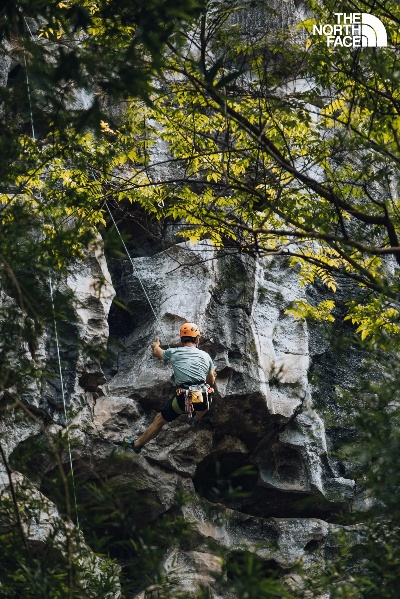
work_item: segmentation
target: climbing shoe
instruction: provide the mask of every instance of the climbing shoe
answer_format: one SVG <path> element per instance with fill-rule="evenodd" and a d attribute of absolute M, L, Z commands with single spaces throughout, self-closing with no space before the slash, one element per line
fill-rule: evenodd
<path fill-rule="evenodd" d="M 191 426 L 194 427 L 198 427 L 200 425 L 200 421 L 196 420 L 193 418 L 191 421 Z"/>
<path fill-rule="evenodd" d="M 134 444 L 135 440 L 130 438 L 124 438 L 124 445 L 133 451 L 134 453 L 139 454 L 141 453 L 142 447 L 135 447 Z"/>

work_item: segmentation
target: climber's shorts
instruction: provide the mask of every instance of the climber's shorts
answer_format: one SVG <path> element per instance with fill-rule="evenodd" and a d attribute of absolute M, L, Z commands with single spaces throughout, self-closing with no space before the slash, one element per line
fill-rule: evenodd
<path fill-rule="evenodd" d="M 178 394 L 180 395 L 175 394 L 171 399 L 166 402 L 161 411 L 161 416 L 168 422 L 172 422 L 181 415 L 185 413 L 185 393 Z M 194 411 L 204 411 L 208 409 L 207 395 L 203 392 L 203 396 L 204 402 L 194 403 L 193 404 Z"/>

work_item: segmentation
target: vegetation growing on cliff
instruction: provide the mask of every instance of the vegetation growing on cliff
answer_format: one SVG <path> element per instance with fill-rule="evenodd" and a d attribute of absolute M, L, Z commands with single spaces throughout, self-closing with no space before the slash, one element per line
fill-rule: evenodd
<path fill-rule="evenodd" d="M 155 218 L 182 219 L 188 224 L 183 233 L 193 240 L 207 237 L 215 244 L 254 254 L 288 256 L 305 286 L 319 280 L 332 292 L 331 304 L 317 307 L 295 304 L 292 315 L 331 319 L 335 292 L 343 276 L 360 286 L 360 294 L 347 312 L 363 338 L 372 337 L 378 327 L 393 336 L 399 333 L 398 272 L 400 260 L 398 186 L 396 171 L 399 162 L 398 33 L 399 7 L 394 1 L 372 10 L 388 29 L 388 47 L 355 49 L 327 47 L 324 38 L 310 34 L 313 23 L 332 22 L 335 2 L 309 3 L 313 16 L 300 24 L 288 18 L 288 29 L 277 29 L 278 11 L 267 2 L 246 10 L 236 3 L 209 3 L 194 26 L 185 19 L 199 8 L 155 3 L 153 29 L 149 29 L 148 7 L 121 5 L 112 20 L 113 4 L 63 3 L 46 8 L 47 21 L 37 19 L 42 4 L 3 13 L 2 31 L 12 39 L 19 34 L 19 44 L 4 49 L 18 63 L 12 70 L 11 85 L 2 89 L 4 133 L 0 140 L 4 156 L 1 199 L 4 226 L 11 226 L 15 204 L 30 206 L 42 221 L 38 229 L 40 252 L 50 267 L 59 267 L 86 245 L 95 225 L 103 222 L 102 200 L 127 200 L 139 204 Z M 255 11 L 253 20 L 260 28 L 244 30 L 245 10 Z M 372 11 L 367 1 L 348 3 L 348 11 Z M 133 96 L 141 95 L 147 102 L 122 103 Z M 73 228 L 58 227 L 60 220 L 75 224 Z M 7 246 L 0 254 L 8 256 Z"/>
<path fill-rule="evenodd" d="M 400 211 L 397 172 L 400 159 L 400 120 L 398 28 L 400 21 L 399 3 L 348 2 L 346 11 L 371 12 L 383 21 L 389 35 L 389 47 L 350 51 L 346 48 L 327 49 L 324 41 L 310 35 L 313 19 L 279 32 L 266 26 L 243 34 L 242 5 L 210 3 L 194 27 L 187 22 L 199 8 L 186 2 L 87 2 L 9 2 L 0 17 L 4 61 L 11 57 L 8 85 L 1 88 L 1 148 L 0 245 L 2 304 L 0 341 L 2 352 L 0 389 L 20 393 L 33 378 L 48 377 L 35 362 L 36 340 L 54 316 L 47 285 L 48 273 L 59 277 L 67 273 L 72 260 L 80 257 L 104 221 L 103 200 L 132 201 L 156 218 L 185 221 L 184 235 L 195 241 L 207 237 L 216 245 L 260 256 L 287 255 L 305 285 L 321 280 L 332 296 L 317 307 L 299 303 L 293 307 L 293 316 L 332 320 L 334 293 L 345 277 L 361 287 L 358 296 L 348 307 L 348 314 L 362 338 L 384 348 L 398 350 L 399 317 Z M 396 384 L 380 388 L 359 425 L 364 432 L 367 481 L 381 511 L 370 513 L 369 567 L 349 584 L 334 587 L 336 572 L 325 583 L 337 596 L 394 597 L 397 591 L 392 584 L 398 567 L 398 512 L 392 500 L 398 492 L 395 457 L 398 453 Z M 308 2 L 316 21 L 331 22 L 337 2 Z M 278 16 L 267 2 L 257 7 L 266 22 Z M 68 307 L 59 297 L 55 312 L 62 319 Z M 16 546 L 13 537 L 6 556 L 15 565 Z M 71 582 L 58 579 L 56 584 L 71 595 Z M 169 149 L 158 159 L 160 139 Z"/>
<path fill-rule="evenodd" d="M 336 2 L 309 2 L 313 17 L 278 32 L 267 24 L 277 14 L 268 3 L 257 6 L 257 18 L 266 25 L 255 31 L 243 31 L 240 6 L 227 7 L 210 3 L 198 26 L 186 32 L 187 47 L 170 44 L 169 64 L 163 73 L 162 92 L 155 97 L 153 117 L 162 125 L 156 135 L 166 140 L 178 167 L 176 176 L 157 182 L 155 200 L 165 200 L 164 216 L 185 219 L 190 228 L 183 233 L 194 239 L 209 238 L 218 246 L 227 245 L 257 255 L 290 256 L 291 264 L 300 266 L 300 280 L 305 286 L 319 280 L 334 293 L 343 275 L 365 290 L 349 308 L 348 316 L 357 326 L 362 338 L 370 336 L 379 328 L 391 335 L 399 334 L 398 273 L 400 261 L 399 187 L 397 173 L 400 156 L 398 21 L 400 16 L 398 3 L 388 2 L 382 7 L 363 2 L 348 2 L 347 12 L 372 11 L 385 25 L 389 38 L 388 47 L 355 49 L 327 47 L 325 39 L 311 34 L 313 23 L 333 22 Z M 313 311 L 298 304 L 292 311 L 297 318 Z M 329 318 L 329 312 L 316 308 L 315 316 Z"/>

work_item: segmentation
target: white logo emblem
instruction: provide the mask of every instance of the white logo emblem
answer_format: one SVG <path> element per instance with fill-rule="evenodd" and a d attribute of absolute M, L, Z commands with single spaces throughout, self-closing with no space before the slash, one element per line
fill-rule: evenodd
<path fill-rule="evenodd" d="M 361 13 L 361 27 L 362 47 L 387 47 L 387 35 L 386 30 L 382 22 L 376 17 L 367 13 Z"/>
<path fill-rule="evenodd" d="M 352 48 L 369 47 L 383 47 L 387 46 L 387 32 L 382 22 L 376 17 L 367 13 L 334 13 L 336 21 L 334 24 L 313 25 L 313 35 L 319 34 L 326 36 L 327 47 L 332 47 L 343 46 Z"/>

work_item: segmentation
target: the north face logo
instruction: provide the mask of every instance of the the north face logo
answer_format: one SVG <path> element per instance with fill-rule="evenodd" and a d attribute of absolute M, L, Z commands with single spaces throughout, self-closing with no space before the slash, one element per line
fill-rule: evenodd
<path fill-rule="evenodd" d="M 382 22 L 376 17 L 367 13 L 334 13 L 336 22 L 333 24 L 314 24 L 312 33 L 315 35 L 325 35 L 328 47 L 335 47 L 342 46 L 352 48 L 379 47 L 383 47 L 387 46 L 387 32 Z"/>

